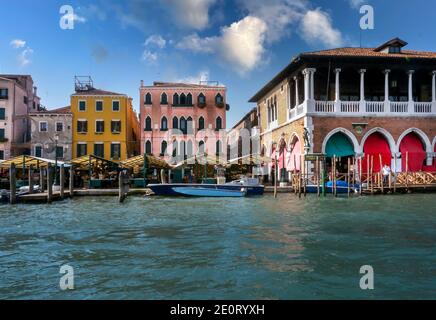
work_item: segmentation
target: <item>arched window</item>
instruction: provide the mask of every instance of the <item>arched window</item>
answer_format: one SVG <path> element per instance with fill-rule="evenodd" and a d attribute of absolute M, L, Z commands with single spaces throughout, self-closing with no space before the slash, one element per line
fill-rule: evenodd
<path fill-rule="evenodd" d="M 198 129 L 201 130 L 205 129 L 205 122 L 203 117 L 200 117 L 199 120 Z"/>
<path fill-rule="evenodd" d="M 193 144 L 191 140 L 190 139 L 187 143 L 186 153 L 188 158 L 190 158 L 194 156 L 193 151 Z"/>
<path fill-rule="evenodd" d="M 189 92 L 186 98 L 186 104 L 190 106 L 193 104 L 192 101 L 192 94 L 190 93 Z"/>
<path fill-rule="evenodd" d="M 164 139 L 164 141 L 162 141 L 161 146 L 161 154 L 159 155 L 164 156 L 165 156 L 167 151 L 167 143 Z"/>
<path fill-rule="evenodd" d="M 180 129 L 185 135 L 187 132 L 187 124 L 186 119 L 182 116 L 180 119 Z"/>
<path fill-rule="evenodd" d="M 163 105 L 169 104 L 168 103 L 168 98 L 166 93 L 164 93 L 166 92 L 162 93 L 161 98 L 161 102 L 159 102 Z"/>
<path fill-rule="evenodd" d="M 186 95 L 183 93 L 180 95 L 180 105 L 186 105 L 187 103 Z"/>
<path fill-rule="evenodd" d="M 187 119 L 187 133 L 189 134 L 193 134 L 194 132 L 194 126 L 192 117 L 189 116 Z"/>
<path fill-rule="evenodd" d="M 172 147 L 172 157 L 175 158 L 176 158 L 178 149 L 178 144 L 176 140 L 173 140 Z"/>
<path fill-rule="evenodd" d="M 168 129 L 168 122 L 166 117 L 164 116 L 161 120 L 161 131 L 167 131 Z"/>
<path fill-rule="evenodd" d="M 219 105 L 223 104 L 224 100 L 223 102 L 223 96 L 219 93 L 218 93 L 215 98 L 215 101 L 217 105 Z"/>
<path fill-rule="evenodd" d="M 206 98 L 204 94 L 203 93 L 199 93 L 201 94 L 198 97 L 198 103 L 200 106 L 204 106 L 206 103 Z"/>
<path fill-rule="evenodd" d="M 216 155 L 217 155 L 221 154 L 222 150 L 222 144 L 220 140 L 217 140 L 216 143 Z"/>
<path fill-rule="evenodd" d="M 152 121 L 150 117 L 148 115 L 145 120 L 145 126 L 144 131 L 152 131 Z"/>
<path fill-rule="evenodd" d="M 217 131 L 222 129 L 222 121 L 221 117 L 217 117 L 216 120 L 216 129 Z"/>
<path fill-rule="evenodd" d="M 173 98 L 173 105 L 179 105 L 179 95 L 176 93 L 174 93 Z"/>
<path fill-rule="evenodd" d="M 152 153 L 152 145 L 150 141 L 147 141 L 145 145 L 145 152 L 147 155 L 151 155 Z"/>
<path fill-rule="evenodd" d="M 145 96 L 145 104 L 147 105 L 151 105 L 152 103 L 152 97 L 150 93 L 147 93 Z"/>
<path fill-rule="evenodd" d="M 177 129 L 179 128 L 178 119 L 177 117 L 173 117 L 173 122 L 172 120 L 173 125 L 173 129 Z"/>
<path fill-rule="evenodd" d="M 204 141 L 200 141 L 199 143 L 198 150 L 198 154 L 204 154 L 205 152 L 205 143 Z"/>
<path fill-rule="evenodd" d="M 180 159 L 184 159 L 184 161 L 187 157 L 186 156 L 186 145 L 185 141 L 181 141 L 179 147 L 179 151 Z"/>

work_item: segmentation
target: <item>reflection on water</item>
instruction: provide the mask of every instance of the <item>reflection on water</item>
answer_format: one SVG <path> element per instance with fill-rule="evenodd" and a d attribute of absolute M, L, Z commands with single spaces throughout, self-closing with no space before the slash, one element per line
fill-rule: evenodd
<path fill-rule="evenodd" d="M 111 299 L 301 299 L 363 298 L 378 299 L 403 298 L 435 298 L 436 286 L 436 217 L 434 213 L 434 195 L 416 195 L 338 199 L 309 197 L 303 200 L 287 193 L 276 200 L 271 196 L 242 199 L 215 199 L 153 198 L 131 197 L 121 206 L 115 198 L 78 198 L 49 205 L 36 205 L 0 206 L 0 298 Z M 365 292 L 359 289 L 359 267 L 366 264 L 373 265 L 375 272 L 375 291 Z M 75 270 L 75 290 L 66 292 L 59 291 L 59 267 L 69 263 Z"/>

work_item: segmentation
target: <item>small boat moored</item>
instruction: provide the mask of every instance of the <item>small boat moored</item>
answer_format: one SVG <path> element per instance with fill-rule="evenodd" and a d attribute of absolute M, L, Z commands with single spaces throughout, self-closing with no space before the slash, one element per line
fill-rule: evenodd
<path fill-rule="evenodd" d="M 172 187 L 173 191 L 178 194 L 183 196 L 200 197 L 244 197 L 247 195 L 247 191 L 244 187 L 239 190 L 235 190 L 221 189 L 217 188 L 215 189 L 211 188 L 193 187 Z"/>

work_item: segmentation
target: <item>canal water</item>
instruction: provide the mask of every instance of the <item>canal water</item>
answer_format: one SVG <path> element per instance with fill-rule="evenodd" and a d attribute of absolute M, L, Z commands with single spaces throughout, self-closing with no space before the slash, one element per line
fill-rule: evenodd
<path fill-rule="evenodd" d="M 0 299 L 259 299 L 436 299 L 436 195 L 412 195 L 344 198 L 334 199 L 330 197 L 319 199 L 314 195 L 302 200 L 287 193 L 276 200 L 271 196 L 241 199 L 198 199 L 149 197 L 129 197 L 123 205 L 117 204 L 117 197 L 77 198 L 49 205 L 0 205 Z M 60 267 L 66 263 L 74 268 L 74 291 L 61 291 L 59 287 Z M 374 291 L 364 291 L 359 288 L 360 268 L 365 264 L 374 268 Z"/>

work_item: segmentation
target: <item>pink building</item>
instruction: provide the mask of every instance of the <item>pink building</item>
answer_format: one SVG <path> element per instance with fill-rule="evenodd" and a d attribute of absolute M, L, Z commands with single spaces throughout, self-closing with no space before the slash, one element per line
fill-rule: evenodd
<path fill-rule="evenodd" d="M 7 159 L 11 157 L 26 154 L 30 154 L 30 122 L 28 118 L 29 112 L 38 112 L 40 109 L 40 99 L 37 95 L 37 90 L 30 75 L 2 75 L 0 77 L 0 160 Z"/>
<path fill-rule="evenodd" d="M 211 152 L 207 140 L 205 147 L 202 134 L 197 132 L 205 129 L 209 132 L 214 132 L 216 139 L 214 146 L 219 150 L 223 150 L 223 142 L 218 139 L 219 130 L 226 129 L 226 111 L 230 110 L 226 102 L 226 86 L 213 85 L 154 82 L 153 86 L 144 86 L 141 80 L 140 95 L 141 148 L 141 153 L 152 154 L 157 157 L 168 159 L 168 156 L 190 157 L 203 148 L 208 148 L 204 151 Z M 171 129 L 179 129 L 181 134 L 173 135 Z"/>

